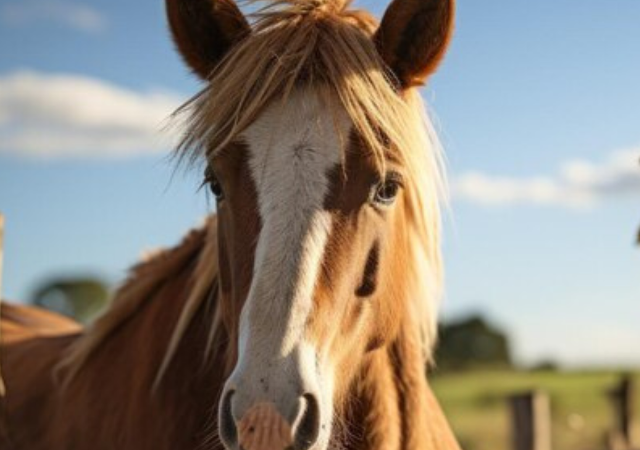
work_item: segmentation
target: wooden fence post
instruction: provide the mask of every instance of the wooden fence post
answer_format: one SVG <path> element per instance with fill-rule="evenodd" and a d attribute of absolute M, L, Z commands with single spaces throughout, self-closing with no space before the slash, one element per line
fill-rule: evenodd
<path fill-rule="evenodd" d="M 622 441 L 624 447 L 631 449 L 640 448 L 637 426 L 636 421 L 636 407 L 634 403 L 636 394 L 633 376 L 629 374 L 623 376 L 618 385 L 608 392 L 610 398 L 612 402 L 614 410 L 616 427 L 612 432 L 612 437 L 619 441 Z"/>
<path fill-rule="evenodd" d="M 533 391 L 511 396 L 510 401 L 512 424 L 512 436 L 513 450 L 551 450 L 551 433 L 550 402 L 547 394 L 537 391 Z"/>

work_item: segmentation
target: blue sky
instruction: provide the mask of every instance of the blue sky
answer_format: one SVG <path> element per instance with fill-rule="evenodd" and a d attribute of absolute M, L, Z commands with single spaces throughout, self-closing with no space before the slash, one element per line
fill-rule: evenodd
<path fill-rule="evenodd" d="M 640 219 L 640 55 L 640 3 L 636 0 L 561 2 L 556 0 L 483 2 L 459 0 L 456 36 L 447 60 L 423 92 L 437 120 L 447 154 L 452 193 L 444 247 L 447 266 L 447 291 L 443 309 L 446 318 L 483 311 L 512 334 L 518 359 L 528 363 L 550 356 L 571 365 L 640 365 L 640 249 L 632 245 Z M 11 299 L 26 299 L 35 285 L 51 276 L 81 273 L 97 274 L 117 284 L 142 250 L 172 244 L 211 209 L 203 192 L 197 192 L 199 173 L 174 172 L 169 155 L 170 133 L 161 131 L 167 113 L 200 87 L 175 54 L 167 32 L 162 1 L 0 0 L 0 209 L 7 217 L 4 294 Z M 387 3 L 369 0 L 356 3 L 380 15 Z"/>

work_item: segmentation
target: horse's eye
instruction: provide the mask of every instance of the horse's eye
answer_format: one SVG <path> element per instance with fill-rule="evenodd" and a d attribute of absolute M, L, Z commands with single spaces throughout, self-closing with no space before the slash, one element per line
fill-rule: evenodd
<path fill-rule="evenodd" d="M 377 204 L 385 206 L 392 204 L 396 198 L 400 189 L 401 185 L 399 181 L 396 176 L 387 176 L 385 180 L 376 185 L 375 190 L 373 197 L 373 201 Z"/>
<path fill-rule="evenodd" d="M 213 175 L 209 173 L 207 182 L 208 181 L 210 189 L 213 194 L 218 202 L 222 200 L 224 197 L 224 193 L 221 185 L 217 178 Z"/>

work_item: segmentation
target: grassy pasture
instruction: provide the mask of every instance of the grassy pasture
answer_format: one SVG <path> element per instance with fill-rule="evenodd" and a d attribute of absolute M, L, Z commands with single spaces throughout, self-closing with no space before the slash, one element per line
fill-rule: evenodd
<path fill-rule="evenodd" d="M 465 450 L 511 450 L 509 409 L 507 399 L 510 394 L 538 388 L 550 394 L 552 421 L 552 442 L 554 450 L 601 450 L 605 448 L 605 435 L 613 426 L 614 421 L 613 410 L 606 393 L 619 381 L 621 373 L 612 371 L 556 372 L 552 371 L 530 372 L 498 371 L 472 371 L 431 376 L 431 383 L 462 445 Z M 640 386 L 640 373 L 635 373 L 636 385 Z"/>

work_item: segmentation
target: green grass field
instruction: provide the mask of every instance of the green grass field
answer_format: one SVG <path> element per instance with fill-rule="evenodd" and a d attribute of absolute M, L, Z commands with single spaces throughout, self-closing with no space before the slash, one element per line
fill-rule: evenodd
<path fill-rule="evenodd" d="M 601 450 L 605 448 L 605 438 L 607 431 L 613 427 L 614 420 L 612 404 L 605 393 L 620 381 L 620 373 L 599 371 L 589 372 L 552 372 L 472 371 L 431 376 L 431 383 L 462 445 L 465 450 L 511 450 L 510 421 L 507 399 L 512 394 L 534 389 L 542 390 L 550 394 L 552 421 L 552 441 L 554 450 Z M 640 372 L 635 377 L 636 385 L 640 385 Z"/>

